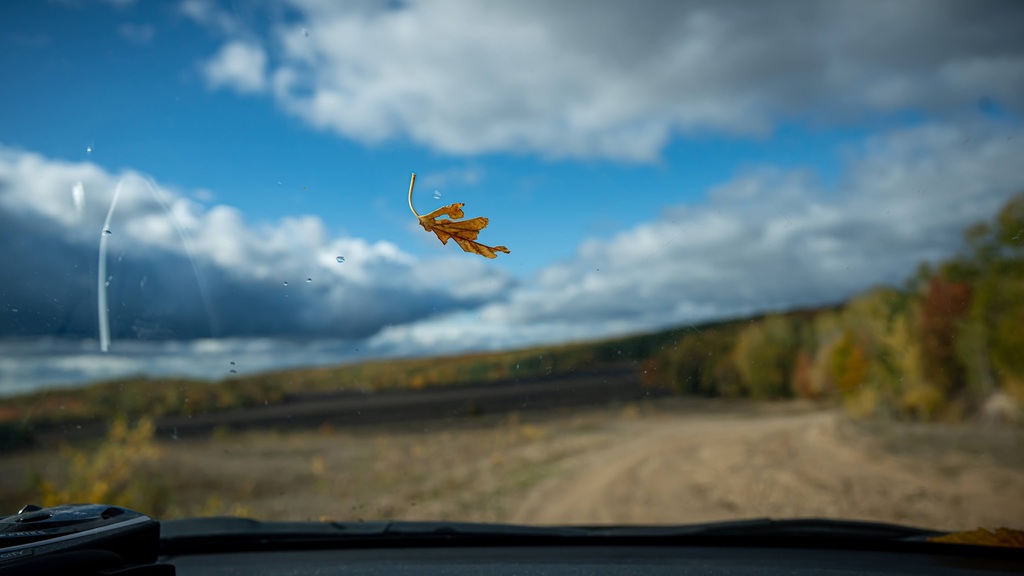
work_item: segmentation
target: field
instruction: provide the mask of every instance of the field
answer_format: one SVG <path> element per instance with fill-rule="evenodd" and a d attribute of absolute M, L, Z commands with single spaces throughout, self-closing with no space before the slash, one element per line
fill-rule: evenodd
<path fill-rule="evenodd" d="M 226 513 L 281 520 L 441 519 L 552 524 L 681 523 L 756 517 L 833 517 L 887 521 L 943 529 L 1024 525 L 1024 433 L 1021 429 L 851 420 L 840 412 L 795 402 L 777 403 L 675 398 L 664 398 L 603 407 L 564 409 L 341 429 L 217 432 L 207 436 L 175 437 L 160 431 L 156 444 L 158 455 L 140 476 L 160 481 L 167 499 L 163 517 Z M 33 497 L 31 478 L 61 478 L 72 459 L 67 451 L 39 450 L 2 455 L 4 469 L 25 471 L 0 478 L 0 503 L 10 509 Z"/>

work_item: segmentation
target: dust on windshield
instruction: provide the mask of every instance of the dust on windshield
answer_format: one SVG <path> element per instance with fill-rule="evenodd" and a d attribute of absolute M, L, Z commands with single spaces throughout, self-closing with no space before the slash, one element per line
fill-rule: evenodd
<path fill-rule="evenodd" d="M 1024 106 L 1024 6 L 1016 2 L 499 2 L 131 1 L 18 1 L 6 4 L 0 26 L 0 194 L 0 457 L 0 504 L 12 514 L 26 504 L 101 503 L 129 507 L 162 519 L 229 514 L 271 520 L 453 520 L 553 524 L 678 524 L 756 517 L 873 520 L 945 530 L 1024 528 L 1024 140 L 1021 131 Z"/>

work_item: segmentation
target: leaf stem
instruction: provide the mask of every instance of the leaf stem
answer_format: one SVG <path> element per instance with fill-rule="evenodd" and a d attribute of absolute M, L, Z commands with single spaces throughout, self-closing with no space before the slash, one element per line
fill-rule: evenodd
<path fill-rule="evenodd" d="M 418 218 L 420 218 L 420 216 L 417 212 L 413 206 L 412 197 L 414 185 L 416 177 L 416 173 L 412 173 L 410 182 L 408 198 L 409 206 L 414 215 Z"/>

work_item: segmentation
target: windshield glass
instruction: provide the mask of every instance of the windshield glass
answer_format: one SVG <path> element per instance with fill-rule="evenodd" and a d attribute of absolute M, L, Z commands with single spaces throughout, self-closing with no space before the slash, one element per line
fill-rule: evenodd
<path fill-rule="evenodd" d="M 945 530 L 1023 526 L 1024 478 L 1024 3 L 991 1 L 813 2 L 256 1 L 17 1 L 5 3 L 0 27 L 0 452 L 0 516 L 29 505 L 93 502 L 126 506 L 162 519 L 229 514 L 271 520 L 452 520 L 552 524 L 676 524 L 755 517 L 877 520 Z"/>

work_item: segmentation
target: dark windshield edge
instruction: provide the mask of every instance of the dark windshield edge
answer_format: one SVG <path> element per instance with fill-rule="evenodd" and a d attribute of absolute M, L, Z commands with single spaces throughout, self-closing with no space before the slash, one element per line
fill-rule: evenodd
<path fill-rule="evenodd" d="M 946 533 L 893 524 L 813 518 L 777 520 L 761 519 L 675 526 L 555 526 L 547 527 L 455 522 L 266 522 L 230 517 L 175 520 L 161 523 L 161 556 L 254 551 L 315 549 L 498 546 L 587 546 L 598 545 L 771 547 L 849 549 L 883 551 L 925 552 L 943 555 L 970 555 L 1024 558 L 1024 550 L 932 543 L 927 539 Z"/>

